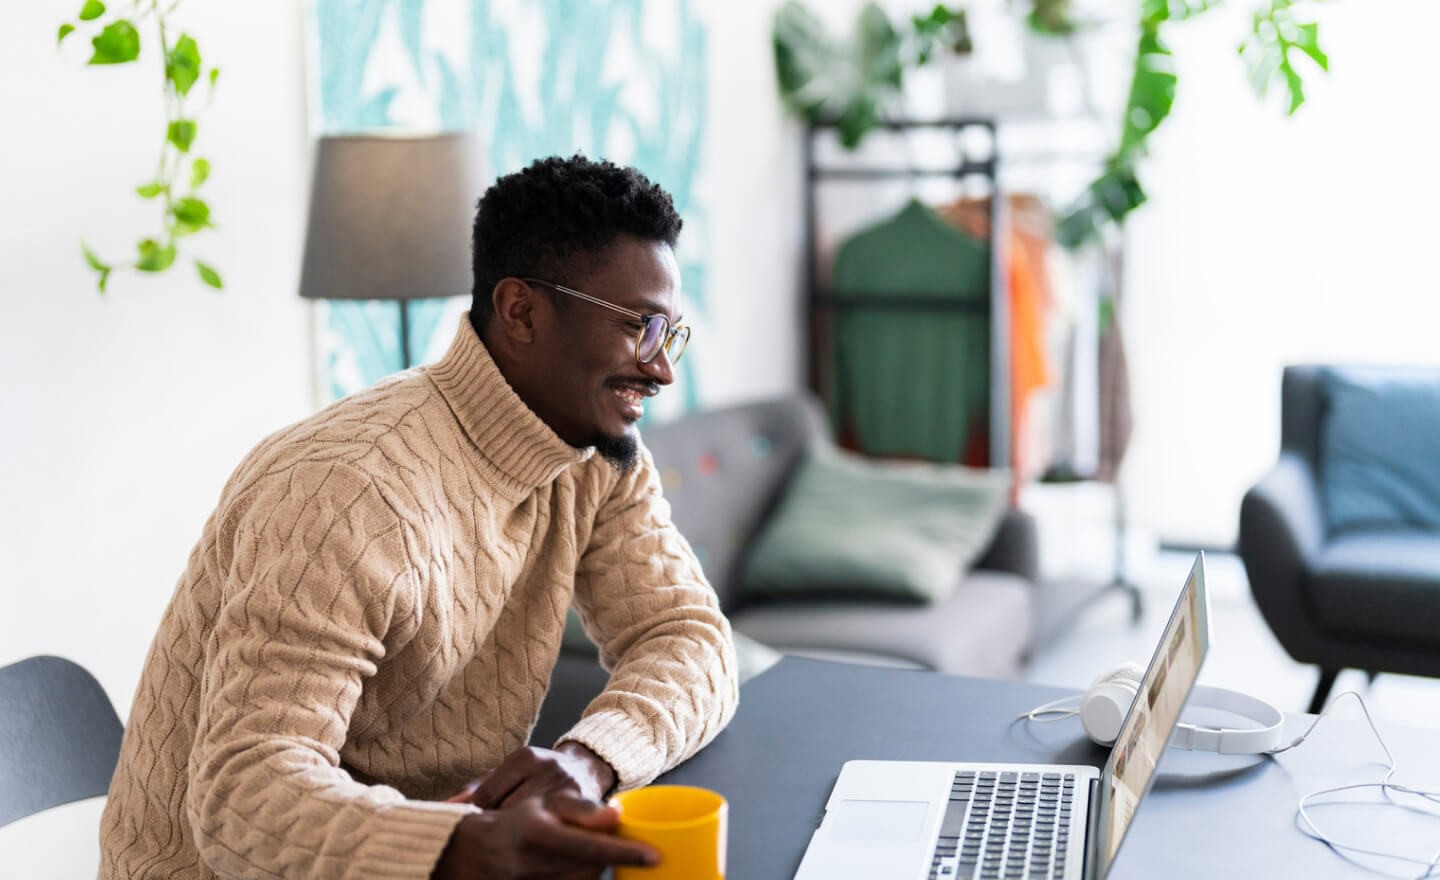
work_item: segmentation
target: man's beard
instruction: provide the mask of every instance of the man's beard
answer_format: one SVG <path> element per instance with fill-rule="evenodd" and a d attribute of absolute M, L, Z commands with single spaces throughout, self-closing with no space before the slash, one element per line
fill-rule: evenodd
<path fill-rule="evenodd" d="M 610 437 L 602 436 L 597 438 L 594 444 L 596 451 L 623 473 L 632 468 L 638 460 L 638 443 L 634 432 L 628 432 L 618 437 Z"/>

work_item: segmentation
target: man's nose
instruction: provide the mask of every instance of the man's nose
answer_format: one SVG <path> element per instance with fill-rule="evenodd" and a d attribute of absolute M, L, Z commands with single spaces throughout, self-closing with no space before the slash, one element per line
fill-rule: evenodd
<path fill-rule="evenodd" d="M 667 385 L 672 384 L 674 380 L 673 365 L 670 360 L 666 349 L 662 348 L 649 362 L 640 364 L 641 371 L 648 377 L 660 385 Z"/>

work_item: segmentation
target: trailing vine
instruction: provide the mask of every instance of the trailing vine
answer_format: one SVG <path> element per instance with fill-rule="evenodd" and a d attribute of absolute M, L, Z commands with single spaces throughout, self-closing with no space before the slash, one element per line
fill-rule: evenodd
<path fill-rule="evenodd" d="M 813 123 L 836 123 L 842 145 L 853 149 L 882 119 L 885 106 L 899 97 L 905 71 L 929 63 L 940 48 L 963 55 L 972 49 L 964 8 L 937 5 L 928 16 L 914 16 L 897 28 L 875 2 L 863 7 L 851 41 L 832 40 L 817 18 L 797 0 L 790 0 L 777 13 L 772 34 L 780 96 L 788 109 Z M 1168 27 L 1219 6 L 1224 0 L 1139 0 L 1138 39 L 1132 78 L 1117 145 L 1105 161 L 1103 170 L 1059 220 L 1055 234 L 1061 244 L 1073 248 L 1098 238 L 1106 227 L 1118 226 L 1147 199 L 1137 171 L 1151 137 L 1173 110 L 1178 81 L 1173 55 L 1161 36 Z M 1296 10 L 1320 0 L 1264 0 L 1252 17 L 1252 28 L 1239 49 L 1253 88 L 1263 98 L 1277 83 L 1287 92 L 1289 115 L 1304 103 L 1303 77 L 1295 62 L 1303 55 L 1321 71 L 1328 71 L 1328 58 L 1319 43 L 1318 26 L 1299 17 Z M 1069 38 L 1086 26 L 1070 17 L 1070 0 L 1011 0 L 1026 9 L 1024 18 L 1034 31 L 1057 38 Z"/>
<path fill-rule="evenodd" d="M 129 270 L 160 274 L 175 265 L 183 239 L 214 227 L 210 206 L 198 193 L 212 171 L 208 160 L 192 152 L 198 131 L 195 85 L 206 82 L 206 107 L 213 96 L 220 70 L 204 66 L 198 44 L 190 34 L 181 31 L 173 40 L 173 16 L 181 0 L 134 0 L 125 14 L 112 14 L 101 0 L 85 0 L 75 23 L 67 22 L 59 27 L 57 42 L 62 45 L 76 31 L 92 32 L 90 65 L 110 65 L 134 62 L 141 56 L 141 28 L 153 27 L 163 67 L 166 123 L 160 154 L 154 174 L 134 189 L 140 198 L 157 203 L 161 210 L 160 232 L 138 241 L 134 260 L 108 262 L 82 243 L 85 262 L 96 272 L 99 292 L 104 295 L 112 272 Z M 218 290 L 224 285 L 217 269 L 197 259 L 192 260 L 201 282 Z"/>

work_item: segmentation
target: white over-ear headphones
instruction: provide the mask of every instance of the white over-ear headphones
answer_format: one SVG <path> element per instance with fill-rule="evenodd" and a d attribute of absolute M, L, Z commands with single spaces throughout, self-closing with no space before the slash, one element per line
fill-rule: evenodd
<path fill-rule="evenodd" d="M 1257 726 L 1242 728 L 1214 727 L 1182 722 L 1177 725 L 1169 744 L 1179 748 L 1233 755 L 1268 753 L 1280 747 L 1284 721 L 1283 714 L 1273 705 L 1252 696 L 1225 689 L 1197 686 L 1187 703 L 1188 707 L 1216 710 L 1251 720 Z M 1114 743 L 1124 719 L 1136 697 L 1144 669 L 1133 663 L 1127 663 L 1098 677 L 1081 697 L 1078 706 L 1066 706 L 1073 698 L 1058 700 L 1022 714 L 1019 718 L 1037 721 L 1052 721 L 1079 715 L 1087 735 L 1098 744 L 1108 747 Z"/>

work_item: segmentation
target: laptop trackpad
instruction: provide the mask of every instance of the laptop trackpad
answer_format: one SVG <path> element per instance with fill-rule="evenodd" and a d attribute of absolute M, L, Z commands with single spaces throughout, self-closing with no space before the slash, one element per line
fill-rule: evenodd
<path fill-rule="evenodd" d="M 871 800 L 846 799 L 828 808 L 823 825 L 828 836 L 853 844 L 896 844 L 910 842 L 920 837 L 924 829 L 930 803 L 922 801 Z"/>

